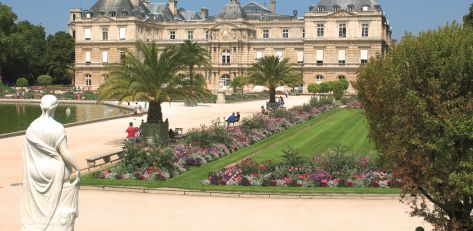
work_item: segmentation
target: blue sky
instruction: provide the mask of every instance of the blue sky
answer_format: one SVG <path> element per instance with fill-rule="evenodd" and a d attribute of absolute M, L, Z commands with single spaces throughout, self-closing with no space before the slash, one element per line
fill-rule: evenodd
<path fill-rule="evenodd" d="M 393 38 L 399 39 L 406 30 L 416 34 L 422 31 L 436 28 L 454 20 L 461 22 L 463 16 L 467 13 L 472 0 L 378 0 L 393 28 Z M 40 24 L 44 26 L 49 34 L 63 30 L 67 30 L 68 13 L 70 8 L 78 8 L 89 9 L 97 0 L 0 0 L 0 2 L 13 8 L 14 12 L 19 16 L 19 20 L 28 20 L 36 24 Z M 222 7 L 229 0 L 180 0 L 177 6 L 197 11 L 202 7 L 207 7 L 210 11 L 211 16 L 217 14 Z M 309 6 L 318 3 L 318 0 L 277 0 L 278 9 L 278 13 L 291 14 L 294 9 L 298 10 L 300 16 L 307 11 Z M 164 2 L 167 0 L 152 0 L 152 2 Z M 268 0 L 255 0 L 255 2 L 268 2 Z M 241 0 L 242 4 L 249 2 L 251 0 Z"/>

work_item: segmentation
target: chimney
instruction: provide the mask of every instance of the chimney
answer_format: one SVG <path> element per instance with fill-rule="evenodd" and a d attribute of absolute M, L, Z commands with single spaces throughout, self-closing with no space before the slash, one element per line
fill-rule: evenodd
<path fill-rule="evenodd" d="M 177 13 L 177 4 L 178 0 L 168 0 L 168 5 L 170 10 L 173 15 L 176 15 Z"/>
<path fill-rule="evenodd" d="M 206 19 L 208 18 L 209 14 L 209 12 L 207 8 L 201 8 L 200 13 L 200 17 L 205 20 Z"/>
<path fill-rule="evenodd" d="M 270 9 L 273 15 L 276 14 L 276 0 L 270 0 L 269 5 L 270 3 Z"/>

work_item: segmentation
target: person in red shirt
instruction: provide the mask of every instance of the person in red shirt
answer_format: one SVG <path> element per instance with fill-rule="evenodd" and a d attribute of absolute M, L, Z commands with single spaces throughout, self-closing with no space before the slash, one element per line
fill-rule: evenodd
<path fill-rule="evenodd" d="M 133 128 L 133 123 L 131 122 L 130 121 L 129 126 L 126 131 L 127 135 L 127 139 L 130 143 L 131 142 L 135 141 L 136 137 L 136 134 L 137 130 L 134 126 Z"/>

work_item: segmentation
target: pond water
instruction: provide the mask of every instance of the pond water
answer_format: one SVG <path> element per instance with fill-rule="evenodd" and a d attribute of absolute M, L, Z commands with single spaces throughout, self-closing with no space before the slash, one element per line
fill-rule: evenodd
<path fill-rule="evenodd" d="M 62 104 L 60 103 L 55 113 L 55 120 L 63 124 L 66 124 L 76 122 L 88 121 L 98 119 L 109 118 L 121 115 L 130 114 L 130 111 L 116 107 L 99 104 Z M 15 104 L 7 103 L 0 103 L 0 134 L 26 130 L 30 123 L 41 115 L 41 110 L 39 104 L 29 104 L 19 103 Z"/>

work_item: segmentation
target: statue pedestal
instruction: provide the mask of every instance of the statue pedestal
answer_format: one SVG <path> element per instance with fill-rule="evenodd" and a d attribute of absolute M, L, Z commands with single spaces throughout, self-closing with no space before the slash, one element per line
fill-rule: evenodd
<path fill-rule="evenodd" d="M 217 93 L 217 99 L 216 103 L 219 104 L 224 104 L 226 103 L 225 96 L 225 92 L 220 90 Z"/>

